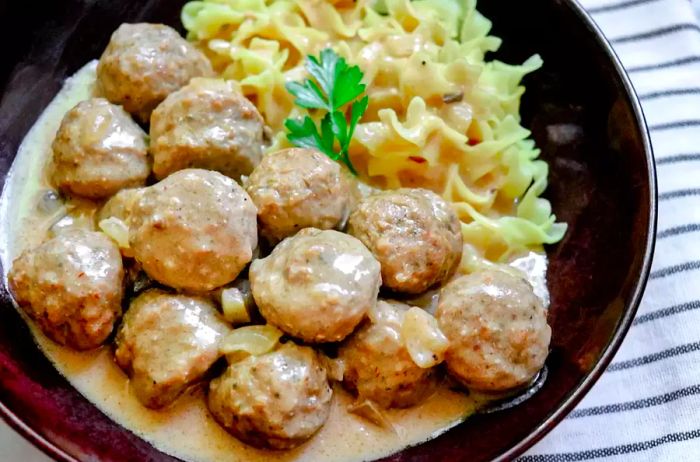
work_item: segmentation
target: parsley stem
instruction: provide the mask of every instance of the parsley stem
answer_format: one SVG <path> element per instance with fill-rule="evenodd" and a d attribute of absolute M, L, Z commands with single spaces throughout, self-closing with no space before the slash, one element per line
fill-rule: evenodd
<path fill-rule="evenodd" d="M 295 97 L 295 105 L 308 110 L 315 109 L 326 111 L 319 128 L 308 115 L 303 120 L 287 119 L 284 126 L 288 129 L 287 139 L 295 146 L 316 148 L 332 159 L 342 161 L 355 176 L 359 175 L 349 159 L 349 146 L 356 127 L 368 105 L 368 96 L 357 99 L 365 92 L 366 86 L 361 81 L 364 76 L 358 66 L 348 66 L 344 58 L 337 55 L 331 48 L 322 50 L 319 58 L 307 55 L 306 68 L 314 80 L 308 78 L 303 82 L 288 82 L 285 89 Z M 350 122 L 346 121 L 347 106 L 350 105 Z M 335 152 L 336 140 L 341 152 Z"/>

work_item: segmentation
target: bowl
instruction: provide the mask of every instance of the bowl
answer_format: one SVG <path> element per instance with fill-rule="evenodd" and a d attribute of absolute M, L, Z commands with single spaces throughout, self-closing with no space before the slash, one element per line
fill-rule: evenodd
<path fill-rule="evenodd" d="M 494 22 L 494 33 L 505 40 L 496 58 L 519 63 L 534 53 L 543 55 L 545 67 L 526 79 L 527 91 L 523 100 L 523 117 L 550 166 L 550 184 L 547 194 L 559 219 L 569 224 L 569 231 L 562 243 L 549 248 L 550 323 L 553 329 L 552 350 L 547 362 L 548 377 L 539 392 L 517 407 L 475 416 L 436 439 L 389 457 L 386 461 L 449 461 L 510 460 L 538 441 L 572 410 L 604 371 L 629 328 L 641 298 L 651 262 L 656 219 L 656 185 L 652 152 L 641 109 L 630 83 L 614 53 L 595 25 L 576 2 L 563 0 L 530 0 L 526 2 L 482 1 L 479 9 Z M 181 3 L 170 0 L 114 1 L 55 0 L 38 7 L 34 2 L 9 2 L 0 7 L 0 42 L 6 44 L 0 76 L 0 173 L 3 183 L 20 141 L 61 85 L 62 81 L 89 60 L 99 56 L 114 29 L 123 22 L 150 21 L 178 25 Z M 59 460 L 141 460 L 164 461 L 175 460 L 109 419 L 71 387 L 36 347 L 29 331 L 11 303 L 4 285 L 0 294 L 0 413 L 12 426 L 48 454 Z"/>

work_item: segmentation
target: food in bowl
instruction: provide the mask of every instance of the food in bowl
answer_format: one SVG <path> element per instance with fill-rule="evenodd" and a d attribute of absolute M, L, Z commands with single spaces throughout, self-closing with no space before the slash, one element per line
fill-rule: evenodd
<path fill-rule="evenodd" d="M 12 218 L 15 232 L 15 262 L 8 274 L 11 291 L 26 314 L 42 349 L 71 383 L 102 410 L 162 450 L 188 460 L 269 459 L 353 460 L 381 457 L 444 432 L 490 402 L 522 391 L 536 378 L 546 359 L 551 331 L 546 321 L 547 294 L 542 275 L 519 268 L 545 268 L 543 245 L 560 241 L 567 227 L 557 222 L 546 199 L 547 166 L 519 119 L 520 79 L 542 63 L 535 56 L 519 67 L 483 59 L 500 44 L 472 2 L 390 0 L 385 2 L 247 1 L 188 2 L 182 15 L 189 42 L 164 25 L 142 24 L 120 26 L 101 58 L 72 76 L 25 139 L 14 165 L 29 181 L 10 180 L 6 197 L 19 198 Z"/>

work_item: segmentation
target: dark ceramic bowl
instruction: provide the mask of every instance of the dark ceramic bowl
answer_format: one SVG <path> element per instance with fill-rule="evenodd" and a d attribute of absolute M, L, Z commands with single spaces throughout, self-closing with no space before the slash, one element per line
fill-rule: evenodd
<path fill-rule="evenodd" d="M 514 458 L 544 436 L 575 406 L 605 369 L 627 331 L 640 301 L 651 261 L 656 217 L 656 188 L 652 154 L 642 113 L 629 81 L 602 34 L 576 3 L 564 0 L 481 0 L 480 8 L 494 23 L 494 32 L 505 40 L 497 58 L 519 63 L 535 52 L 543 55 L 545 68 L 528 78 L 523 106 L 525 125 L 530 127 L 551 169 L 549 195 L 558 218 L 569 223 L 570 230 L 562 243 L 549 249 L 550 322 L 553 330 L 552 352 L 547 362 L 549 375 L 541 391 L 520 406 L 497 413 L 476 416 L 441 437 L 386 459 L 393 461 L 471 461 Z M 4 43 L 0 77 L 0 174 L 3 180 L 24 135 L 59 88 L 63 80 L 89 60 L 99 56 L 113 30 L 122 22 L 153 21 L 178 26 L 180 2 L 169 0 L 56 0 L 39 3 L 27 1 L 0 2 L 0 43 Z M 41 354 L 3 289 L 0 311 L 0 414 L 16 429 L 50 455 L 60 460 L 157 461 L 174 460 L 112 421 L 76 392 Z"/>

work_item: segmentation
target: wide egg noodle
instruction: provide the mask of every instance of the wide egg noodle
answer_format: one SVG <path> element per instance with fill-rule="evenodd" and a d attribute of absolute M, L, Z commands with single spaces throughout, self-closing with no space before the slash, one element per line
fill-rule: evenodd
<path fill-rule="evenodd" d="M 308 112 L 294 105 L 294 97 L 285 90 L 285 82 L 305 79 L 304 59 L 329 46 L 363 71 L 370 103 L 351 143 L 350 158 L 365 180 L 380 187 L 422 186 L 435 190 L 452 203 L 461 220 L 465 244 L 464 271 L 490 262 L 507 261 L 528 250 L 541 250 L 543 245 L 560 241 L 566 232 L 566 224 L 557 223 L 548 200 L 539 197 L 547 187 L 548 168 L 527 129 L 520 125 L 520 99 L 525 90 L 520 83 L 524 76 L 540 68 L 543 61 L 535 55 L 520 66 L 485 60 L 486 53 L 498 50 L 501 40 L 489 35 L 492 23 L 476 10 L 476 1 L 436 0 L 335 0 L 208 0 L 187 2 L 181 14 L 189 39 L 199 44 L 224 78 L 237 80 L 243 93 L 255 103 L 274 133 L 271 149 L 289 147 L 283 123 L 288 117 L 304 117 Z"/>

